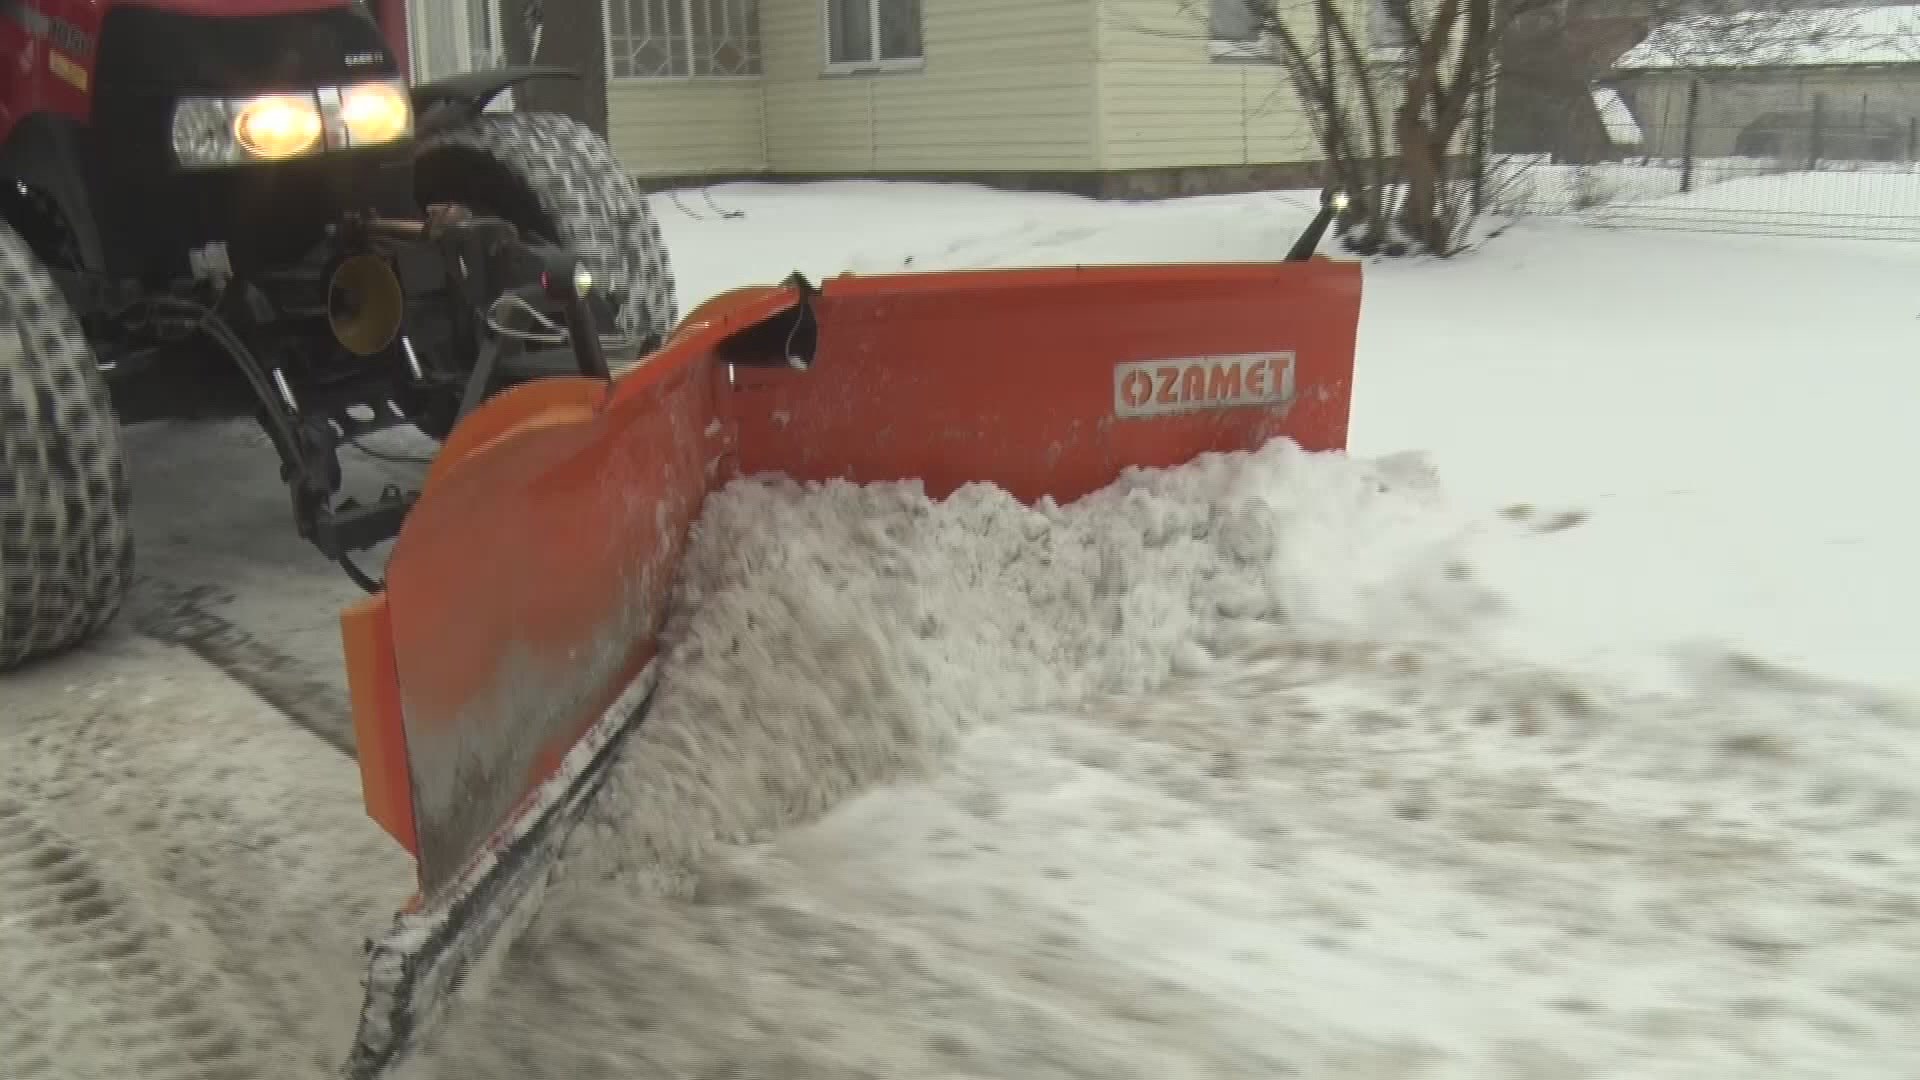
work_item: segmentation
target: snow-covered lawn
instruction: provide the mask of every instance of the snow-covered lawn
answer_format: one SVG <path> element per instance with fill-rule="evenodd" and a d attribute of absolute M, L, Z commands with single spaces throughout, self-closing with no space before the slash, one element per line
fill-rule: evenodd
<path fill-rule="evenodd" d="M 693 604 L 675 626 L 659 705 L 535 932 L 421 1074 L 820 1077 L 1897 1077 L 1920 1073 L 1912 1016 L 1920 1009 L 1920 729 L 1911 706 L 1916 533 L 1903 475 L 1920 442 L 1902 411 L 1920 399 L 1918 255 L 1896 248 L 1648 236 L 1530 223 L 1459 263 L 1376 266 L 1363 321 L 1352 458 L 1270 448 L 1142 475 L 1068 508 L 1033 511 L 980 488 L 931 504 L 910 485 L 813 490 L 743 481 L 710 503 L 685 570 Z M 743 216 L 695 221 L 661 202 L 690 303 L 739 280 L 853 269 L 1276 257 L 1306 214 L 1307 197 L 1259 196 L 1137 206 L 910 186 L 828 185 L 811 189 L 719 188 L 714 202 Z"/>
<path fill-rule="evenodd" d="M 1797 163 L 1751 158 L 1702 159 L 1694 163 L 1691 191 L 1681 192 L 1683 172 L 1678 161 L 1621 161 L 1579 165 L 1553 165 L 1540 158 L 1517 157 L 1501 161 L 1489 176 L 1489 198 L 1504 211 L 1536 215 L 1571 215 L 1592 224 L 1662 230 L 1759 235 L 1915 241 L 1920 238 L 1920 170 L 1907 163 L 1825 162 L 1814 172 Z"/>

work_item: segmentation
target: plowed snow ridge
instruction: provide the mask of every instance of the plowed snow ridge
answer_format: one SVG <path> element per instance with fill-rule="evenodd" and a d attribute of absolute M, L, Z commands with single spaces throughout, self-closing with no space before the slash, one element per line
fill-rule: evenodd
<path fill-rule="evenodd" d="M 1274 446 L 1129 478 L 1078 505 L 1030 510 L 985 487 L 933 504 L 910 485 L 804 490 L 783 482 L 739 481 L 709 503 L 689 558 L 655 712 L 625 755 L 602 821 L 585 834 L 532 932 L 412 1071 L 419 1077 L 1085 1077 L 1909 1077 L 1920 1074 L 1920 886 L 1916 716 L 1897 705 L 1734 658 L 1699 668 L 1684 692 L 1657 696 L 1519 662 L 1479 633 L 1501 609 L 1472 579 L 1469 523 L 1446 511 L 1431 476 L 1412 459 L 1359 462 Z"/>

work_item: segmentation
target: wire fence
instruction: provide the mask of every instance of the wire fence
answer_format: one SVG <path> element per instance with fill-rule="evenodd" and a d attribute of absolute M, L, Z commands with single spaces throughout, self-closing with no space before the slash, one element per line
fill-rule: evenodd
<path fill-rule="evenodd" d="M 1491 207 L 1515 214 L 1571 214 L 1600 224 L 1653 229 L 1920 241 L 1920 63 L 1821 71 L 1754 68 L 1730 72 L 1667 70 L 1626 74 L 1584 87 L 1581 105 L 1548 112 L 1532 101 L 1517 106 L 1560 123 L 1584 123 L 1585 139 L 1567 140 L 1563 130 L 1508 137 L 1504 148 L 1497 143 L 1488 182 Z"/>

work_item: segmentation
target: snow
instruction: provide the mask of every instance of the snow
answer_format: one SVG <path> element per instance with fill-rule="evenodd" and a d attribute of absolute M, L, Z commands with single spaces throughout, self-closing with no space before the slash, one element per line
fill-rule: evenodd
<path fill-rule="evenodd" d="M 1773 163 L 1748 159 L 1744 168 L 1734 165 L 1716 171 L 1717 175 L 1682 195 L 1676 185 L 1639 201 L 1617 200 L 1594 208 L 1588 218 L 1599 224 L 1695 231 L 1718 231 L 1730 226 L 1785 236 L 1905 240 L 1920 239 L 1913 207 L 1920 207 L 1920 173 L 1911 166 L 1846 166 L 1816 171 L 1786 170 Z"/>
<path fill-rule="evenodd" d="M 1920 252 L 1908 245 L 1596 232 L 1549 226 L 1515 230 L 1456 268 L 1384 267 L 1373 273 L 1368 310 L 1395 313 L 1363 324 L 1353 443 L 1358 452 L 1425 447 L 1456 496 L 1484 508 L 1523 502 L 1587 514 L 1587 523 L 1534 543 L 1498 533 L 1485 570 L 1514 605 L 1529 613 L 1529 649 L 1583 665 L 1604 654 L 1650 661 L 1667 643 L 1706 640 L 1832 675 L 1913 691 L 1920 683 L 1911 659 L 1920 580 L 1907 556 L 1917 528 L 1896 471 L 1916 450 L 1908 405 L 1920 396 L 1920 375 L 1908 361 L 1920 347 L 1920 314 L 1909 289 Z"/>
<path fill-rule="evenodd" d="M 1907 560 L 1916 525 L 1901 500 L 1884 496 L 1905 483 L 1894 465 L 1920 448 L 1905 415 L 1920 386 L 1920 313 L 1910 289 L 1920 250 L 1907 245 L 1602 231 L 1550 219 L 1528 219 L 1471 256 L 1448 263 L 1378 261 L 1369 267 L 1357 362 L 1352 451 L 1363 456 L 1416 451 L 1434 463 L 1460 507 L 1485 516 L 1522 502 L 1587 514 L 1587 525 L 1522 543 L 1490 523 L 1488 573 L 1503 574 L 1502 594 L 1555 624 L 1538 645 L 1586 663 L 1590 647 L 1655 655 L 1668 643 L 1710 639 L 1845 678 L 1920 689 L 1908 657 L 1918 640 L 1898 615 L 1920 607 L 1920 579 Z M 744 217 L 698 220 L 663 206 L 663 228 L 686 264 L 685 301 L 704 299 L 734 282 L 719 271 L 732 258 L 768 260 L 767 249 L 805 251 L 808 272 L 825 274 L 851 264 L 872 271 L 985 264 L 1275 258 L 1314 205 L 1309 193 L 1276 193 L 1103 207 L 1078 199 L 926 186 L 831 183 L 787 188 L 734 184 L 713 189 L 713 200 Z M 1793 202 L 1812 215 L 1851 204 L 1850 174 L 1805 176 Z M 1044 240 L 1068 230 L 1091 233 L 1073 247 L 1043 243 L 1011 258 L 1006 238 L 1025 233 Z M 833 216 L 865 205 L 877 186 L 872 229 L 836 229 Z M 1591 565 L 1593 588 L 1550 578 Z M 916 198 L 923 226 L 908 232 Z M 873 246 L 884 227 L 892 255 Z"/>
<path fill-rule="evenodd" d="M 490 996 L 469 1003 L 413 1077 L 576 1075 L 617 1067 L 627 1075 L 1129 1077 L 1350 1074 L 1422 1065 L 1428 1077 L 1480 1077 L 1501 1069 L 1681 1076 L 1763 1062 L 1790 1072 L 1836 1062 L 1847 1075 L 1903 1075 L 1917 1060 L 1900 1014 L 1914 994 L 1913 818 L 1916 715 L 1732 666 L 1676 695 L 1651 699 L 1516 659 L 1480 634 L 1500 609 L 1458 562 L 1459 523 L 1418 461 L 1307 455 L 1282 444 L 1129 479 L 1070 508 L 1031 511 L 978 487 L 935 505 L 907 485 L 801 487 L 780 481 L 739 482 L 714 500 L 688 563 L 688 613 L 672 634 L 656 710 L 623 764 L 599 834 L 579 850 Z"/>
<path fill-rule="evenodd" d="M 420 1077 L 1745 1077 L 1920 1075 L 1920 816 L 1916 530 L 1906 475 L 1920 445 L 1908 404 L 1920 399 L 1920 250 L 1897 244 L 1592 229 L 1569 221 L 1525 220 L 1458 261 L 1373 263 L 1360 334 L 1351 454 L 1307 455 L 1284 443 L 1130 477 L 1081 503 L 1029 508 L 980 486 L 933 503 L 911 484 L 807 489 L 770 478 L 744 479 L 710 501 L 689 556 L 655 706 L 525 938 L 410 1071 Z M 350 1040 L 359 940 L 405 892 L 396 852 L 361 814 L 351 765 L 195 663 L 127 630 L 37 681 L 10 682 L 0 720 L 0 790 L 87 855 L 140 928 L 168 978 L 200 989 L 200 1012 L 157 1017 L 190 1032 L 270 1030 L 228 1052 L 243 1073 L 317 1077 Z M 806 271 L 1278 257 L 1316 204 L 1309 192 L 1117 205 L 946 185 L 731 185 L 656 199 L 687 307 L 726 288 Z M 142 534 L 167 589 L 232 580 L 218 612 L 294 652 L 267 668 L 324 684 L 338 662 L 319 644 L 349 591 L 283 533 L 283 502 L 255 440 L 173 428 L 135 433 Z M 53 1051 L 103 1042 L 95 1019 L 61 1022 L 60 970 L 0 916 L 0 1050 L 32 1080 L 87 1072 Z M 193 495 L 216 465 L 235 476 L 227 511 Z M 22 847 L 0 797 L 0 888 Z M 97 1016 L 131 1007 L 89 978 Z"/>
<path fill-rule="evenodd" d="M 8 676 L 0 722 L 0 1072 L 12 1080 L 137 1076 L 155 1079 L 336 1076 L 359 1004 L 363 939 L 381 927 L 412 880 L 409 861 L 364 814 L 352 764 L 319 740 L 284 722 L 264 722 L 260 700 L 182 651 L 128 633 L 56 663 Z"/>
<path fill-rule="evenodd" d="M 1543 155 L 1515 155 L 1500 161 L 1490 173 L 1491 200 L 1503 212 L 1526 215 L 1564 215 L 1570 212 L 1589 224 L 1659 230 L 1829 239 L 1920 240 L 1920 170 L 1906 163 L 1826 162 L 1816 171 L 1766 157 L 1697 159 L 1692 170 L 1692 191 L 1681 192 L 1682 170 L 1679 160 L 1641 159 L 1574 165 L 1551 164 Z"/>
<path fill-rule="evenodd" d="M 1617 89 L 1605 86 L 1595 86 L 1589 94 L 1612 143 L 1618 146 L 1636 146 L 1644 142 L 1644 134 L 1630 107 Z"/>
<path fill-rule="evenodd" d="M 1614 65 L 1620 71 L 1636 70 L 1905 65 L 1920 61 L 1920 5 L 1857 8 L 1803 8 L 1791 10 L 1721 12 L 1683 17 L 1658 25 L 1647 38 L 1623 54 Z"/>

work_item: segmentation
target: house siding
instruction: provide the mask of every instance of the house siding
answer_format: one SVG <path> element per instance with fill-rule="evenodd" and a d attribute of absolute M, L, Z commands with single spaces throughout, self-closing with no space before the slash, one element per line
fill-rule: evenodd
<path fill-rule="evenodd" d="M 710 173 L 727 174 L 758 173 L 768 168 L 762 79 L 735 78 L 731 79 L 613 79 L 608 84 L 608 140 L 623 167 L 635 177 L 675 177 Z"/>
<path fill-rule="evenodd" d="M 1209 53 L 1205 0 L 1184 5 L 1178 0 L 1101 0 L 1097 42 L 1100 165 L 1115 170 L 1181 167 L 1258 165 L 1318 161 L 1320 154 L 1280 69 L 1273 64 L 1215 60 Z"/>
<path fill-rule="evenodd" d="M 923 0 L 924 67 L 916 71 L 844 75 L 825 72 L 824 0 L 767 0 L 762 12 L 767 160 L 776 174 L 823 175 L 1088 170 L 1096 166 L 1093 0 Z"/>
<path fill-rule="evenodd" d="M 1319 150 L 1278 66 L 1218 60 L 1210 57 L 1204 19 L 1182 11 L 1181 0 L 922 0 L 925 62 L 915 70 L 848 74 L 827 71 L 824 44 L 825 0 L 764 0 L 761 15 L 763 76 L 738 80 L 613 80 L 609 87 L 609 141 L 636 178 L 667 183 L 704 176 L 863 176 L 974 177 L 1004 186 L 1037 186 L 1129 197 L 1242 189 L 1311 181 Z"/>

